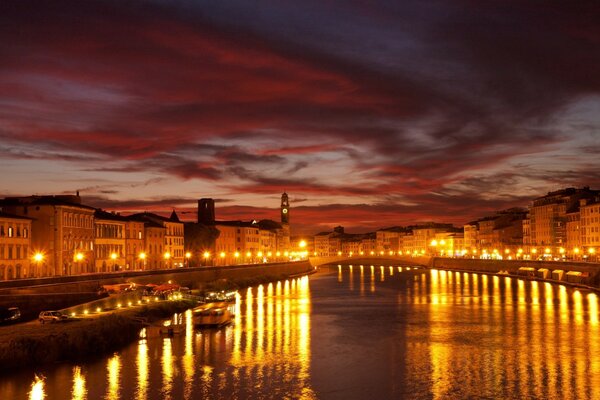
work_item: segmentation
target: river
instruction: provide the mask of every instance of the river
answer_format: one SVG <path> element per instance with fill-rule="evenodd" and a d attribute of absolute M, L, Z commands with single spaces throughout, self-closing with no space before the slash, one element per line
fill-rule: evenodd
<path fill-rule="evenodd" d="M 150 334 L 120 351 L 103 358 L 76 364 L 62 364 L 0 376 L 0 399 L 373 399 L 405 398 L 410 399 L 600 399 L 600 349 L 599 300 L 597 295 L 558 285 L 503 277 L 402 267 L 345 265 L 320 268 L 314 275 L 241 290 L 237 300 L 235 323 L 219 330 L 195 330 L 189 312 L 173 317 L 186 325 L 185 333 L 169 338 Z"/>

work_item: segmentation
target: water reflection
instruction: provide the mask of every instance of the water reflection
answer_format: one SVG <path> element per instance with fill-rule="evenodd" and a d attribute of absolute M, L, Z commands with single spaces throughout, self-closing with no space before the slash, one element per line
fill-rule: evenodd
<path fill-rule="evenodd" d="M 120 376 L 121 364 L 120 355 L 116 354 L 108 359 L 107 365 L 108 385 L 108 390 L 107 394 L 105 398 L 109 400 L 116 400 L 120 398 L 120 382 L 119 380 Z"/>
<path fill-rule="evenodd" d="M 80 366 L 73 367 L 73 377 L 72 400 L 82 400 L 87 397 L 86 382 L 85 377 L 82 375 Z"/>
<path fill-rule="evenodd" d="M 391 269 L 385 276 L 380 268 L 380 280 L 371 279 L 372 284 L 399 290 L 396 307 L 404 318 L 415 321 L 401 335 L 410 337 L 404 360 L 410 367 L 402 375 L 390 378 L 413 385 L 422 379 L 425 372 L 428 376 L 427 391 L 433 399 L 463 398 L 472 396 L 495 398 L 550 398 L 591 399 L 600 398 L 600 377 L 598 321 L 598 296 L 593 293 L 584 294 L 579 290 L 541 282 L 439 270 L 423 271 L 405 269 L 394 276 Z M 418 304 L 429 305 L 426 313 L 412 306 Z M 341 279 L 352 279 L 349 270 Z"/>
<path fill-rule="evenodd" d="M 31 385 L 31 389 L 29 393 L 29 400 L 42 400 L 46 398 L 44 387 L 45 385 L 44 379 L 41 378 L 36 375 L 34 381 Z"/>
<path fill-rule="evenodd" d="M 210 330 L 194 328 L 191 312 L 175 315 L 173 322 L 183 324 L 185 333 L 171 337 L 144 335 L 132 346 L 99 362 L 45 372 L 43 378 L 28 376 L 23 385 L 0 382 L 0 398 L 146 399 L 345 398 L 421 398 L 425 399 L 496 398 L 600 399 L 600 332 L 598 295 L 548 283 L 440 270 L 423 270 L 401 266 L 355 265 L 333 267 L 311 278 L 290 279 L 241 291 L 236 298 L 234 323 L 226 328 Z"/>

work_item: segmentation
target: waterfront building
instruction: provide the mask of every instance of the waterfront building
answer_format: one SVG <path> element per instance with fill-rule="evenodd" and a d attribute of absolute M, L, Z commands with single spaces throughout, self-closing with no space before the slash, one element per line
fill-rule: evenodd
<path fill-rule="evenodd" d="M 477 229 L 477 248 L 480 254 L 490 254 L 494 258 L 505 257 L 517 251 L 523 245 L 523 222 L 527 217 L 527 211 L 520 208 L 512 208 L 507 210 L 499 211 L 494 215 L 485 217 L 472 223 L 474 225 L 468 225 L 471 237 L 468 239 L 472 240 L 472 226 Z M 465 229 L 465 238 L 467 234 Z"/>
<path fill-rule="evenodd" d="M 549 193 L 534 200 L 529 208 L 530 244 L 532 247 L 541 246 L 550 250 L 550 254 L 557 249 L 569 247 L 567 240 L 567 214 L 575 212 L 579 209 L 579 204 L 581 199 L 590 199 L 597 195 L 599 191 L 590 190 L 588 186 L 581 189 L 575 188 L 568 188 Z"/>
<path fill-rule="evenodd" d="M 580 199 L 580 252 L 582 257 L 588 259 L 597 260 L 597 253 L 600 249 L 600 195 L 589 199 Z"/>
<path fill-rule="evenodd" d="M 35 269 L 40 276 L 56 276 L 75 275 L 94 272 L 95 263 L 94 256 L 94 208 L 82 204 L 79 194 L 75 195 L 47 196 L 12 197 L 6 198 L 1 202 L 3 211 L 18 216 L 31 218 L 31 245 L 34 252 L 44 253 L 43 263 Z"/>
<path fill-rule="evenodd" d="M 154 223 L 160 225 L 165 229 L 164 234 L 164 240 L 162 248 L 164 252 L 163 259 L 165 268 L 174 268 L 183 267 L 185 258 L 184 231 L 184 225 L 179 219 L 174 210 L 169 218 L 147 212 L 131 215 L 130 218 L 134 220 Z"/>
<path fill-rule="evenodd" d="M 144 232 L 145 242 L 144 246 L 146 253 L 145 259 L 143 261 L 144 265 L 144 269 L 151 270 L 167 268 L 168 263 L 164 256 L 165 252 L 164 248 L 165 244 L 166 228 L 161 224 L 149 220 L 143 222 L 144 226 Z"/>
<path fill-rule="evenodd" d="M 329 236 L 333 233 L 329 232 L 320 232 L 313 236 L 314 250 L 317 256 L 329 256 Z"/>
<path fill-rule="evenodd" d="M 362 236 L 360 243 L 360 252 L 369 255 L 373 252 L 373 254 L 376 250 L 376 234 L 374 233 L 367 233 Z"/>
<path fill-rule="evenodd" d="M 476 220 L 467 224 L 463 226 L 464 234 L 464 249 L 470 254 L 477 254 L 479 246 L 478 229 L 478 224 Z"/>
<path fill-rule="evenodd" d="M 147 254 L 145 243 L 145 225 L 143 221 L 138 221 L 133 219 L 127 218 L 125 228 L 125 248 L 126 252 L 125 257 L 125 269 L 143 270 L 147 264 L 146 262 Z"/>
<path fill-rule="evenodd" d="M 406 228 L 400 227 L 391 227 L 387 228 L 381 229 L 375 232 L 376 236 L 376 251 L 379 253 L 384 252 L 386 253 L 390 251 L 396 252 L 400 249 L 401 237 L 407 234 Z"/>
<path fill-rule="evenodd" d="M 433 244 L 437 234 L 442 233 L 455 232 L 455 228 L 450 224 L 444 224 L 432 222 L 412 227 L 413 243 L 413 250 L 420 254 L 427 253 L 437 253 L 438 251 Z"/>
<path fill-rule="evenodd" d="M 361 250 L 361 238 L 357 236 L 350 237 L 343 241 L 342 240 L 341 246 L 341 250 L 344 255 L 359 255 Z"/>
<path fill-rule="evenodd" d="M 36 277 L 43 276 L 44 261 L 41 253 L 35 258 L 31 248 L 31 231 L 32 219 L 11 214 L 0 212 L 0 281 L 5 280 Z"/>
<path fill-rule="evenodd" d="M 113 272 L 123 270 L 126 262 L 126 242 L 125 238 L 126 224 L 127 219 L 119 215 L 101 210 L 96 210 L 94 215 L 95 237 L 94 243 L 95 261 L 95 272 Z"/>
<path fill-rule="evenodd" d="M 282 225 L 274 221 L 270 220 L 262 220 L 258 222 L 260 234 L 260 244 L 259 248 L 262 253 L 266 255 L 271 254 L 271 255 L 276 254 L 277 251 L 282 252 L 282 250 L 285 251 L 283 247 L 283 243 L 278 247 L 278 234 L 281 233 L 281 237 L 283 237 L 283 229 Z"/>
<path fill-rule="evenodd" d="M 222 265 L 261 262 L 280 257 L 291 250 L 289 220 L 290 212 L 288 195 L 283 193 L 280 207 L 281 223 L 266 219 L 259 221 L 216 221 L 214 199 L 205 198 L 198 200 L 198 221 L 196 225 L 217 230 L 211 249 L 206 248 L 201 251 L 217 265 Z M 190 227 L 189 232 L 198 231 Z"/>

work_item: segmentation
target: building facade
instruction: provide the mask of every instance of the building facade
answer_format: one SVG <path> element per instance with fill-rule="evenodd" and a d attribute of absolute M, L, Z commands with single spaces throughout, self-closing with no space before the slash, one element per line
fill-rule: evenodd
<path fill-rule="evenodd" d="M 39 256 L 34 259 L 31 244 L 31 228 L 32 220 L 28 218 L 23 217 L 0 212 L 0 281 L 5 280 L 38 277 L 43 275 L 44 260 Z"/>
<path fill-rule="evenodd" d="M 95 269 L 94 242 L 95 231 L 94 226 L 94 208 L 82 204 L 79 195 L 73 196 L 37 196 L 6 198 L 2 202 L 2 207 L 5 212 L 32 219 L 31 233 L 31 245 L 36 251 L 44 254 L 44 265 L 39 269 L 44 276 L 55 276 L 78 275 L 84 273 L 92 273 Z"/>

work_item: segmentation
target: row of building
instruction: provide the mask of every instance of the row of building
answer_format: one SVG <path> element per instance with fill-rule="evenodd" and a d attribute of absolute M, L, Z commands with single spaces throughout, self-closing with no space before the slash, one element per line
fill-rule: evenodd
<path fill-rule="evenodd" d="M 533 200 L 528 208 L 513 208 L 501 211 L 468 223 L 460 229 L 448 224 L 428 223 L 404 227 L 392 227 L 365 234 L 347 234 L 341 226 L 330 232 L 322 232 L 314 236 L 314 254 L 321 256 L 395 253 L 410 254 L 423 254 L 443 256 L 465 256 L 483 258 L 538 259 L 542 258 L 596 260 L 596 250 L 600 245 L 600 191 L 583 188 L 568 188 L 549 193 Z"/>
<path fill-rule="evenodd" d="M 126 216 L 84 205 L 78 193 L 74 195 L 11 197 L 0 200 L 0 280 L 75 275 L 131 270 L 142 270 L 174 268 L 204 264 L 226 265 L 224 264 L 262 262 L 277 258 L 289 257 L 290 240 L 288 195 L 283 193 L 281 205 L 282 223 L 269 220 L 247 222 L 241 221 L 216 221 L 213 199 L 201 199 L 198 203 L 198 222 L 181 222 L 175 211 L 168 217 L 150 213 L 139 213 Z"/>

